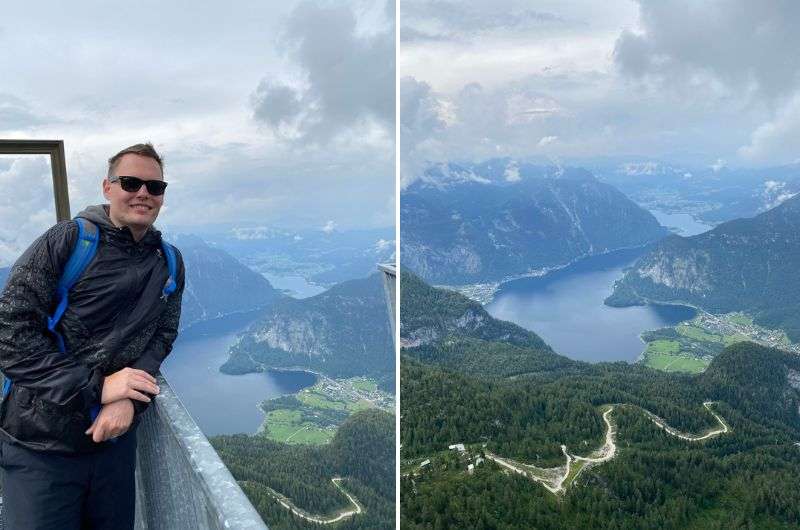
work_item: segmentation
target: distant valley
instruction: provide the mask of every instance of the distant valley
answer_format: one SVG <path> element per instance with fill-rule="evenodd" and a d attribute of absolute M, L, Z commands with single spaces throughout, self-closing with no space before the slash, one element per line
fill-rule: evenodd
<path fill-rule="evenodd" d="M 267 276 L 299 276 L 311 283 L 326 288 L 347 280 L 366 277 L 374 272 L 376 263 L 393 262 L 395 257 L 394 228 L 359 230 L 310 230 L 296 231 L 254 226 L 227 226 L 216 229 L 206 228 L 199 233 L 210 245 L 224 250 L 252 269 Z"/>
<path fill-rule="evenodd" d="M 184 258 L 186 273 L 186 285 L 182 299 L 181 328 L 185 329 L 194 324 L 234 313 L 257 310 L 286 297 L 274 288 L 264 277 L 245 266 L 225 251 L 210 246 L 197 236 L 181 236 L 174 242 Z"/>
<path fill-rule="evenodd" d="M 702 221 L 713 225 L 739 218 L 752 217 L 776 206 L 800 192 L 800 164 L 771 167 L 753 168 L 730 168 L 723 165 L 707 166 L 687 166 L 648 159 L 617 159 L 612 161 L 586 162 L 586 166 L 602 181 L 613 185 L 643 207 L 668 212 L 690 212 Z"/>
<path fill-rule="evenodd" d="M 401 318 L 401 528 L 417 530 L 435 525 L 444 528 L 726 528 L 742 524 L 758 528 L 792 528 L 800 516 L 797 493 L 790 487 L 800 469 L 800 357 L 789 339 L 796 309 L 791 265 L 800 262 L 795 251 L 796 204 L 787 185 L 771 184 L 775 208 L 750 219 L 734 220 L 707 232 L 699 221 L 689 227 L 692 237 L 669 236 L 661 226 L 636 248 L 575 245 L 576 227 L 593 217 L 602 231 L 601 211 L 629 211 L 618 202 L 598 200 L 592 176 L 575 169 L 548 175 L 556 184 L 510 200 L 495 188 L 514 188 L 536 169 L 504 160 L 472 165 L 445 165 L 408 186 L 401 210 L 402 231 Z M 763 197 L 726 208 L 712 203 L 723 195 L 696 196 L 693 204 L 677 181 L 671 190 L 656 187 L 658 178 L 637 188 L 620 176 L 614 183 L 642 206 L 670 215 L 679 212 L 713 225 L 744 209 L 757 214 Z M 628 347 L 628 341 L 610 340 L 629 327 L 634 355 L 644 350 L 641 362 L 596 362 L 604 357 L 564 357 L 560 345 L 573 344 L 588 352 Z M 522 210 L 537 221 L 526 227 L 515 214 L 513 225 L 498 222 L 498 212 L 507 213 L 506 201 L 526 202 Z M 590 192 L 559 204 L 548 197 L 565 198 L 565 190 L 556 188 L 565 179 Z M 536 261 L 553 255 L 559 244 L 576 254 L 560 263 Z M 555 241 L 532 238 L 535 227 L 550 234 Z M 630 225 L 608 221 L 613 236 Z M 729 192 L 741 197 L 756 178 Z M 410 257 L 405 254 L 407 226 L 411 227 Z M 503 269 L 515 259 L 531 266 Z M 555 339 L 556 346 L 539 334 L 537 325 Z M 430 283 L 457 286 L 459 291 L 434 287 Z M 501 313 L 524 327 L 494 317 Z"/>

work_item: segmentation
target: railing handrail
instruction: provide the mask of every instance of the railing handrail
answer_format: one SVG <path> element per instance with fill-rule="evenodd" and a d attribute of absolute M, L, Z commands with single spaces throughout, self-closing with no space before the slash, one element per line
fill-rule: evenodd
<path fill-rule="evenodd" d="M 164 377 L 159 373 L 158 382 L 160 393 L 152 402 L 149 410 L 144 413 L 138 430 L 139 436 L 137 505 L 137 529 L 169 528 L 177 530 L 234 529 L 268 530 L 266 525 L 225 465 Z M 171 463 L 175 469 L 164 469 Z"/>

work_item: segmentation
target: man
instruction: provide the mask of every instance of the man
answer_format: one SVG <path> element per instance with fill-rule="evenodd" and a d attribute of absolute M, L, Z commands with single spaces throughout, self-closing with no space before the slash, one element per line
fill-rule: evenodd
<path fill-rule="evenodd" d="M 160 234 L 152 226 L 164 201 L 163 162 L 151 144 L 136 144 L 111 157 L 102 188 L 108 205 L 91 206 L 77 215 L 98 226 L 100 237 L 95 256 L 68 294 L 68 306 L 55 330 L 63 336 L 64 354 L 46 324 L 55 307 L 57 285 L 78 238 L 77 221 L 58 222 L 30 246 L 14 265 L 0 300 L 0 370 L 13 383 L 0 408 L 0 466 L 3 472 L 3 513 L 7 529 L 133 529 L 135 494 L 134 478 L 137 417 L 159 391 L 154 377 L 177 335 L 184 280 L 183 260 L 176 250 L 177 289 L 167 297 L 162 291 L 170 276 Z M 100 411 L 92 421 L 92 409 Z"/>

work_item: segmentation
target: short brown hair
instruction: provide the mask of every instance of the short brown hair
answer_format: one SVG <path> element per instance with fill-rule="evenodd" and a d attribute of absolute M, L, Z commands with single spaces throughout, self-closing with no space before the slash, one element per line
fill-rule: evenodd
<path fill-rule="evenodd" d="M 112 176 L 112 174 L 118 161 L 126 154 L 134 154 L 154 159 L 158 163 L 163 176 L 163 161 L 161 157 L 150 142 L 148 142 L 143 144 L 141 143 L 133 145 L 122 150 L 113 156 L 108 161 L 108 171 L 107 176 Z"/>

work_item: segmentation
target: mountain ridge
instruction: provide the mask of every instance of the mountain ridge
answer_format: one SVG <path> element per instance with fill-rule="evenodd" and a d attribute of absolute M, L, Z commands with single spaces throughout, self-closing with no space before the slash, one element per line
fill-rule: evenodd
<path fill-rule="evenodd" d="M 379 272 L 366 278 L 345 281 L 313 297 L 302 299 L 283 299 L 270 306 L 260 318 L 243 333 L 229 351 L 229 359 L 219 370 L 231 374 L 241 374 L 273 368 L 305 368 L 324 373 L 333 378 L 365 375 L 378 378 L 387 389 L 393 390 L 394 352 L 382 282 Z"/>
<path fill-rule="evenodd" d="M 800 259 L 800 195 L 768 211 L 751 218 L 738 219 L 721 224 L 707 232 L 686 238 L 673 235 L 666 238 L 638 260 L 615 285 L 612 293 L 606 300 L 606 304 L 620 307 L 650 303 L 686 303 L 713 313 L 746 312 L 754 317 L 755 322 L 766 327 L 784 329 L 792 341 L 800 340 L 800 282 L 796 281 L 793 264 Z"/>
<path fill-rule="evenodd" d="M 509 276 L 529 273 L 540 269 L 561 266 L 579 257 L 648 244 L 668 233 L 650 213 L 636 205 L 611 185 L 600 182 L 585 169 L 539 166 L 490 161 L 470 166 L 451 164 L 434 166 L 401 193 L 401 220 L 403 232 L 401 243 L 401 264 L 428 281 L 453 285 L 497 281 Z"/>

